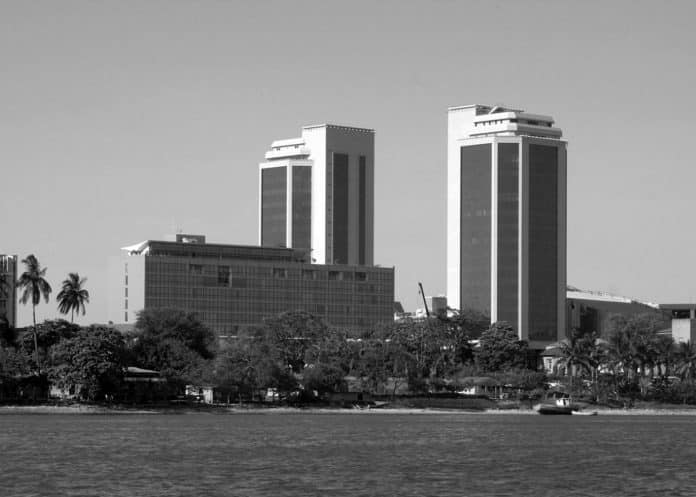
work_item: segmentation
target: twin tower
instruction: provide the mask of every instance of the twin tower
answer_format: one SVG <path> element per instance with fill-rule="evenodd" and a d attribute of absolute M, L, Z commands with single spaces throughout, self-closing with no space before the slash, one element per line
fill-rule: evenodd
<path fill-rule="evenodd" d="M 566 247 L 566 143 L 551 117 L 498 106 L 472 105 L 450 108 L 448 113 L 447 260 L 447 294 L 449 307 L 479 310 L 489 315 L 492 322 L 507 320 L 534 349 L 565 337 Z M 304 126 L 301 138 L 274 141 L 260 166 L 259 243 L 263 245 L 311 249 L 312 261 L 321 264 L 373 265 L 374 236 L 374 130 L 330 125 Z"/>

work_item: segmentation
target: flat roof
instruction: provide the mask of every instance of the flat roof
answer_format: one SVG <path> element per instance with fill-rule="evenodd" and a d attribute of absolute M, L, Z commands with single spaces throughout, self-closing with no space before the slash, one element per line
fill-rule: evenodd
<path fill-rule="evenodd" d="M 696 303 L 686 303 L 682 304 L 660 304 L 659 307 L 660 309 L 671 310 L 689 310 L 696 309 Z"/>
<path fill-rule="evenodd" d="M 330 128 L 334 128 L 352 131 L 374 133 L 376 130 L 369 128 L 355 127 L 351 126 L 337 125 L 333 124 L 323 123 L 324 124 L 319 124 L 303 126 L 302 129 L 310 129 L 326 127 Z"/>

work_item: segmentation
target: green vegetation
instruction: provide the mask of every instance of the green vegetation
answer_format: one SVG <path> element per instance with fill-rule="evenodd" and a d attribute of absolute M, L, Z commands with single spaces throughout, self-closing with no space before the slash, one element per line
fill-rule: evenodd
<path fill-rule="evenodd" d="M 89 302 L 89 293 L 84 287 L 87 278 L 82 278 L 76 273 L 69 273 L 68 278 L 63 281 L 61 291 L 58 293 L 57 298 L 59 304 L 58 309 L 61 314 L 71 313 L 71 322 L 74 322 L 74 313 L 82 311 L 82 316 L 86 313 L 85 304 Z"/>
<path fill-rule="evenodd" d="M 25 305 L 31 299 L 34 334 L 35 360 L 37 372 L 40 374 L 40 366 L 38 348 L 36 325 L 36 307 L 40 302 L 42 296 L 47 303 L 52 289 L 45 277 L 47 268 L 42 268 L 39 262 L 33 254 L 31 254 L 21 261 L 25 266 L 25 271 L 22 273 L 17 282 L 17 287 L 22 290 L 22 294 L 20 298 L 20 302 Z"/>
<path fill-rule="evenodd" d="M 561 344 L 562 357 L 559 363 L 558 374 L 551 378 L 561 382 L 577 397 L 584 397 L 591 401 L 606 404 L 630 405 L 636 401 L 646 401 L 670 403 L 694 403 L 696 399 L 696 348 L 691 342 L 675 344 L 671 336 L 658 333 L 663 325 L 651 313 L 628 317 L 617 315 L 613 316 L 606 337 L 601 338 L 595 333 L 584 333 L 576 329 Z"/>
<path fill-rule="evenodd" d="M 288 402 L 305 402 L 326 399 L 331 394 L 359 391 L 381 396 L 451 394 L 467 389 L 470 393 L 509 398 L 519 401 L 539 399 L 552 384 L 582 400 L 611 405 L 629 405 L 636 401 L 696 403 L 696 343 L 674 343 L 670 336 L 658 333 L 662 323 L 652 315 L 613 316 L 606 336 L 575 330 L 558 345 L 559 354 L 552 375 L 537 370 L 538 358 L 507 322 L 489 324 L 487 316 L 466 309 L 451 316 L 393 322 L 356 336 L 329 327 L 322 319 L 305 312 L 287 312 L 266 320 L 262 325 L 238 331 L 238 335 L 221 341 L 192 313 L 174 309 L 150 309 L 139 312 L 133 333 L 126 335 L 106 326 L 83 327 L 72 323 L 75 312 L 84 314 L 90 295 L 84 287 L 86 279 L 70 272 L 57 297 L 60 314 L 71 313 L 71 322 L 61 319 L 36 322 L 36 307 L 42 299 L 48 301 L 51 291 L 45 270 L 33 254 L 21 261 L 27 266 L 17 282 L 21 303 L 32 303 L 33 327 L 15 330 L 0 318 L 0 400 L 22 398 L 45 399 L 49 384 L 86 401 L 112 400 L 126 402 L 173 398 L 183 393 L 185 385 L 211 385 L 229 402 L 264 400 L 268 394 Z M 158 371 L 164 381 L 144 386 L 151 390 L 143 395 L 125 379 L 129 366 Z M 6 291 L 7 285 L 0 284 L 0 291 Z"/>

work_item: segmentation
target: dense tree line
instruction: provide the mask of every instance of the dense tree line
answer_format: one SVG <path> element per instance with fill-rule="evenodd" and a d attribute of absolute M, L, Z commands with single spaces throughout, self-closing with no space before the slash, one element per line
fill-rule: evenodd
<path fill-rule="evenodd" d="M 581 395 L 587 395 L 599 402 L 646 400 L 669 402 L 696 403 L 696 346 L 690 342 L 675 343 L 671 334 L 661 333 L 662 321 L 652 314 L 642 314 L 629 317 L 621 315 L 612 315 L 606 335 L 601 337 L 595 332 L 583 332 L 575 329 L 560 345 L 562 355 L 558 378 L 567 382 L 569 389 Z"/>
<path fill-rule="evenodd" d="M 159 371 L 167 384 L 159 394 L 169 397 L 181 392 L 185 384 L 214 385 L 231 400 L 252 400 L 262 398 L 270 389 L 283 399 L 309 400 L 329 393 L 357 389 L 377 394 L 452 392 L 482 381 L 524 391 L 526 395 L 540 395 L 550 380 L 577 396 L 604 403 L 633 401 L 637 399 L 696 403 L 696 345 L 689 342 L 675 344 L 669 334 L 660 334 L 661 321 L 652 315 L 614 316 L 605 335 L 574 330 L 559 345 L 560 358 L 552 375 L 537 372 L 537 358 L 507 322 L 490 324 L 487 316 L 469 310 L 446 317 L 396 321 L 356 336 L 331 328 L 319 318 L 304 312 L 288 312 L 267 320 L 261 325 L 240 331 L 236 337 L 219 342 L 194 314 L 172 309 L 150 309 L 139 313 L 133 334 L 124 335 L 106 326 L 83 327 L 72 323 L 75 312 L 85 314 L 85 304 L 90 301 L 84 278 L 73 272 L 63 281 L 58 298 L 58 311 L 71 315 L 71 321 L 59 319 L 36 323 L 35 308 L 53 291 L 46 277 L 47 271 L 32 254 L 21 260 L 26 268 L 16 283 L 20 291 L 20 302 L 33 305 L 33 326 L 20 330 L 12 329 L 6 319 L 0 319 L 0 395 L 4 398 L 30 393 L 33 398 L 50 384 L 64 389 L 77 388 L 77 396 L 90 400 L 128 398 L 124 375 L 129 365 Z M 0 291 L 6 296 L 9 282 L 0 278 Z"/>

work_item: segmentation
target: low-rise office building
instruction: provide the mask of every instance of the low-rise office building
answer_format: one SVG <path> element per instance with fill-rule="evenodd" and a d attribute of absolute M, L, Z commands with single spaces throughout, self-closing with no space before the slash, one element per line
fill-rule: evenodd
<path fill-rule="evenodd" d="M 241 329 L 261 324 L 264 319 L 288 311 L 306 311 L 323 318 L 328 325 L 351 332 L 360 332 L 393 320 L 394 284 L 394 269 L 368 266 L 310 264 L 307 251 L 300 249 L 206 243 L 204 236 L 178 235 L 176 241 L 146 241 L 123 249 L 123 254 L 110 260 L 110 275 L 109 320 L 115 324 L 133 324 L 138 311 L 147 308 L 175 308 L 197 313 L 204 323 L 219 335 L 234 334 Z"/>
<path fill-rule="evenodd" d="M 587 332 L 596 332 L 601 336 L 606 336 L 610 326 L 612 316 L 621 315 L 629 317 L 641 314 L 651 314 L 663 321 L 665 329 L 669 328 L 669 315 L 661 310 L 657 304 L 650 303 L 597 291 L 588 291 L 568 286 L 566 294 L 566 315 L 567 319 L 566 336 L 570 334 L 573 329 L 577 329 Z"/>

